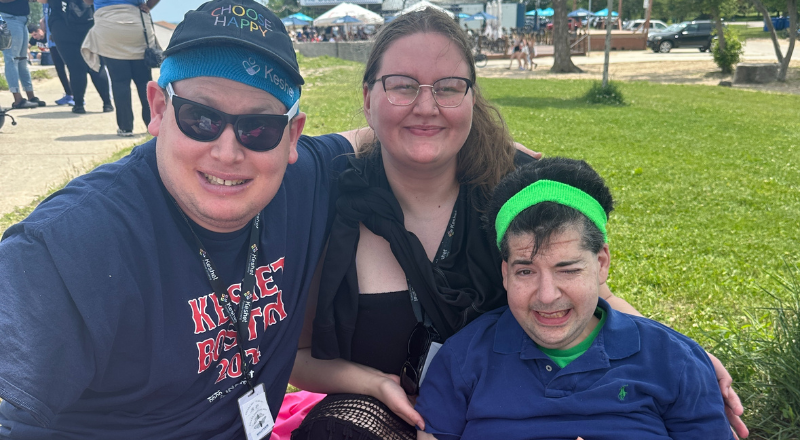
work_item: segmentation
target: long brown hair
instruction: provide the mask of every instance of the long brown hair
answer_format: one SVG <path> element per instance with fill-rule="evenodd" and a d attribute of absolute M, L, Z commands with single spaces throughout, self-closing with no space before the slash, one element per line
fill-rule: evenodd
<path fill-rule="evenodd" d="M 471 130 L 463 146 L 457 156 L 457 178 L 460 183 L 468 185 L 479 192 L 481 199 L 487 200 L 494 188 L 503 176 L 514 169 L 513 161 L 515 149 L 510 133 L 499 111 L 484 98 L 476 81 L 476 70 L 470 42 L 466 34 L 458 25 L 455 20 L 443 12 L 432 8 L 426 9 L 402 15 L 381 29 L 377 35 L 365 69 L 363 84 L 371 89 L 374 85 L 385 51 L 398 39 L 418 33 L 438 33 L 449 39 L 461 52 L 469 68 L 469 78 L 473 83 L 474 106 Z M 363 146 L 361 152 L 366 155 L 377 152 L 379 148 L 379 142 Z"/>

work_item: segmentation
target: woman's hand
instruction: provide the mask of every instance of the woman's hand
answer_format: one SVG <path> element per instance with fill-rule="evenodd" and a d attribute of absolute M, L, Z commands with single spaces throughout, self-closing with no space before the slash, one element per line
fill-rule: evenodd
<path fill-rule="evenodd" d="M 425 427 L 424 420 L 418 412 L 414 410 L 413 403 L 407 395 L 400 385 L 400 379 L 398 375 L 386 374 L 377 386 L 375 395 L 372 395 L 385 404 L 391 410 L 409 424 L 416 426 L 423 431 Z"/>
<path fill-rule="evenodd" d="M 750 434 L 748 429 L 740 417 L 743 413 L 743 407 L 738 396 L 731 386 L 732 384 L 732 378 L 720 361 L 714 355 L 707 353 L 714 367 L 720 389 L 725 405 L 725 412 L 733 431 L 741 438 L 746 438 Z"/>
<path fill-rule="evenodd" d="M 544 155 L 543 154 L 539 152 L 535 152 L 529 149 L 523 145 L 517 142 L 513 142 L 516 149 L 526 154 L 527 154 L 535 159 L 540 159 Z"/>

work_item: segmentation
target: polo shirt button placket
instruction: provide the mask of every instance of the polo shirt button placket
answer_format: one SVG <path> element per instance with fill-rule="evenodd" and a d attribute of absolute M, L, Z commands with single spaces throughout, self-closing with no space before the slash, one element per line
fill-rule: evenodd
<path fill-rule="evenodd" d="M 552 366 L 550 365 L 546 365 L 545 368 L 548 372 L 551 372 L 552 370 Z"/>

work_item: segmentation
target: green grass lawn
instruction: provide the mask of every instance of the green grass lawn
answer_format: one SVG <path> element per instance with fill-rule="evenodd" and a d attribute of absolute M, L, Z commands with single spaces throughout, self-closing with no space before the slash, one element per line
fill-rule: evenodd
<path fill-rule="evenodd" d="M 742 41 L 749 39 L 771 39 L 769 32 L 765 32 L 763 29 L 763 26 L 757 27 L 747 27 L 743 24 L 732 23 L 728 23 L 728 26 L 732 29 L 736 30 L 739 36 Z M 788 41 L 788 38 L 781 38 L 782 33 L 778 30 L 778 35 L 779 39 L 783 39 Z"/>
<path fill-rule="evenodd" d="M 629 105 L 621 107 L 590 106 L 579 99 L 592 84 L 588 81 L 482 79 L 478 81 L 488 98 L 500 108 L 516 140 L 539 152 L 588 160 L 608 181 L 618 202 L 609 224 L 613 262 L 610 287 L 644 313 L 708 344 L 702 331 L 725 325 L 741 323 L 742 311 L 767 303 L 761 287 L 775 288 L 771 274 L 778 272 L 785 257 L 793 263 L 800 259 L 800 143 L 799 96 L 758 93 L 717 87 L 666 85 L 638 82 L 619 84 Z M 311 135 L 349 129 L 363 125 L 359 110 L 361 65 L 329 58 L 304 59 L 301 63 L 309 85 L 304 89 L 302 110 L 309 114 L 306 132 Z"/>

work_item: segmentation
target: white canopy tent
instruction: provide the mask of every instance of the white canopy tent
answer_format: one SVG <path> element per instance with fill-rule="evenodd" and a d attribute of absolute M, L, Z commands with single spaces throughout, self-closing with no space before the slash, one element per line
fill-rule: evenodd
<path fill-rule="evenodd" d="M 427 8 L 431 8 L 436 9 L 445 13 L 452 18 L 455 17 L 453 13 L 426 0 L 422 0 L 404 9 L 397 14 L 398 16 L 404 14 L 411 12 L 422 10 Z"/>
<path fill-rule="evenodd" d="M 376 25 L 383 24 L 384 20 L 380 15 L 354 4 L 343 2 L 320 16 L 313 21 L 313 26 L 323 26 L 334 25 L 335 20 L 348 16 L 358 19 L 361 24 L 370 25 Z"/>

